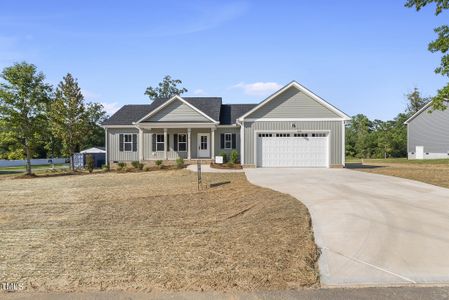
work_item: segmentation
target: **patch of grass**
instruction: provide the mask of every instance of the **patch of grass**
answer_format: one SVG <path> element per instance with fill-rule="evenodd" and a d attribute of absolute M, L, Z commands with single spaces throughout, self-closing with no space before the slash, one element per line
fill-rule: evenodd
<path fill-rule="evenodd" d="M 290 196 L 250 184 L 243 174 L 203 174 L 203 182 L 207 184 L 230 181 L 226 184 L 197 192 L 196 174 L 185 170 L 128 173 L 107 172 L 91 176 L 48 177 L 37 180 L 0 180 L 0 254 L 0 280 L 18 279 L 28 290 L 45 291 L 125 290 L 206 291 L 288 289 L 316 285 L 319 281 L 317 266 L 318 252 L 314 241 L 309 213 L 304 205 Z"/>
<path fill-rule="evenodd" d="M 394 176 L 423 182 L 447 188 L 449 188 L 449 160 L 440 159 L 442 160 L 390 160 L 364 160 L 364 164 L 358 163 L 348 163 L 347 168 L 355 170 L 379 174 Z"/>
<path fill-rule="evenodd" d="M 444 164 L 448 164 L 449 166 L 449 159 L 439 159 L 417 160 L 409 160 L 406 158 L 390 158 L 386 159 L 363 159 L 363 163 L 373 164 L 378 163 L 387 164 L 391 163 L 400 164 L 416 164 L 421 165 L 419 164 L 425 165 Z M 352 158 L 345 161 L 348 163 L 361 163 L 362 159 L 358 159 Z"/>

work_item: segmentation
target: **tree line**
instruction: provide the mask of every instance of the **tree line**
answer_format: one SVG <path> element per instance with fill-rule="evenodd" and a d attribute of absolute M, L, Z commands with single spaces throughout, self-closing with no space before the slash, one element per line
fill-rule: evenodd
<path fill-rule="evenodd" d="M 26 174 L 31 174 L 31 158 L 70 157 L 71 166 L 74 170 L 73 154 L 85 148 L 104 145 L 104 131 L 99 125 L 108 117 L 101 103 L 87 102 L 84 98 L 77 81 L 69 72 L 55 88 L 46 82 L 44 74 L 37 70 L 37 66 L 24 62 L 20 62 L 8 67 L 4 68 L 0 75 L 0 136 L 0 159 L 26 159 Z"/>
<path fill-rule="evenodd" d="M 407 106 L 404 112 L 400 113 L 392 120 L 385 121 L 379 120 L 371 120 L 366 116 L 362 114 L 358 114 L 352 117 L 350 123 L 346 125 L 346 156 L 349 158 L 376 158 L 403 157 L 407 157 L 407 129 L 404 122 L 431 100 L 433 99 L 429 97 L 422 97 L 419 90 L 416 88 L 406 95 L 408 102 Z"/>

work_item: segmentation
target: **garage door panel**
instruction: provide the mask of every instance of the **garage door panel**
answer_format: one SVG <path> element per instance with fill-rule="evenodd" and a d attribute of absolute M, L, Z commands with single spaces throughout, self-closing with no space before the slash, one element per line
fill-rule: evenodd
<path fill-rule="evenodd" d="M 275 136 L 274 134 L 271 136 L 258 136 L 257 141 L 257 165 L 261 167 L 328 167 L 328 136 L 313 137 L 310 133 L 308 137 L 282 136 Z"/>

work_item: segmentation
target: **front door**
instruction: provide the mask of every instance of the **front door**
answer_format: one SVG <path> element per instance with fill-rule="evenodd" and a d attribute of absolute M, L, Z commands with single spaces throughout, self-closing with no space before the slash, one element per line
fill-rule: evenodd
<path fill-rule="evenodd" d="M 424 159 L 424 147 L 422 146 L 416 146 L 416 159 Z"/>
<path fill-rule="evenodd" d="M 208 133 L 198 133 L 197 146 L 198 146 L 197 155 L 200 158 L 210 158 L 210 134 Z"/>

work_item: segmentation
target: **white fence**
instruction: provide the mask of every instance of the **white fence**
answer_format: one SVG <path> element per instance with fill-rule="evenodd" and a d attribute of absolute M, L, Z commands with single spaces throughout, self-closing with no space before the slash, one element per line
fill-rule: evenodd
<path fill-rule="evenodd" d="M 26 164 L 26 160 L 0 160 L 0 167 L 8 167 L 21 166 L 25 166 Z M 32 165 L 47 165 L 51 164 L 51 159 L 32 159 L 31 162 Z M 61 164 L 65 163 L 66 159 L 64 158 L 54 158 L 52 159 L 54 164 Z"/>

